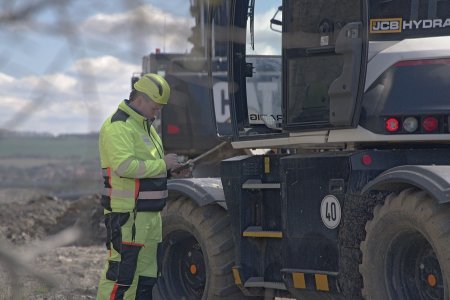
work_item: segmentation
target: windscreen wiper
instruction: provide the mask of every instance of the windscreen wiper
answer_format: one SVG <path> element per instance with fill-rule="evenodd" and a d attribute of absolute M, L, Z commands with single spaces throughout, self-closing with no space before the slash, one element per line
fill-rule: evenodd
<path fill-rule="evenodd" d="M 249 3 L 248 10 L 248 16 L 250 23 L 250 41 L 252 49 L 253 51 L 254 49 L 254 14 L 255 0 L 251 0 Z"/>

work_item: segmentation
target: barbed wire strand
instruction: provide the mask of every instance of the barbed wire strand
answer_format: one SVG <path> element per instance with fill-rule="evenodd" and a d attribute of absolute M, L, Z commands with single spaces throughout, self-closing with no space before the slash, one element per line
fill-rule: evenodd
<path fill-rule="evenodd" d="M 11 299 L 16 300 L 20 300 L 22 295 L 21 292 L 19 276 L 21 273 L 25 273 L 39 280 L 50 288 L 58 287 L 58 280 L 51 275 L 44 272 L 36 268 L 30 262 L 39 255 L 47 252 L 52 249 L 73 243 L 81 236 L 81 232 L 79 228 L 73 227 L 65 230 L 40 242 L 35 243 L 29 247 L 21 251 L 11 251 L 15 247 L 5 240 L 1 240 L 0 247 L 0 261 L 5 265 L 7 270 L 10 274 L 11 290 Z"/>
<path fill-rule="evenodd" d="M 74 61 L 85 56 L 82 40 L 76 26 L 67 11 L 67 5 L 72 1 L 66 0 L 41 0 L 15 7 L 13 2 L 7 1 L 2 4 L 3 8 L 0 14 L 0 25 L 4 26 L 8 25 L 27 24 L 36 30 L 64 38 L 70 52 L 69 57 Z M 34 243 L 31 248 L 17 253 L 15 246 L 3 240 L 0 243 L 0 262 L 5 266 L 9 276 L 11 287 L 11 300 L 23 299 L 20 282 L 21 274 L 25 274 L 39 280 L 50 288 L 57 287 L 59 283 L 57 279 L 33 266 L 30 262 L 41 253 L 75 242 L 80 237 L 80 231 L 75 228 L 71 228 L 40 242 Z M 51 90 L 55 83 L 50 82 L 41 76 L 36 86 L 31 92 L 31 101 L 15 114 L 1 124 L 0 128 L 16 129 L 40 109 L 48 103 Z M 63 46 L 48 64 L 43 74 L 50 74 L 68 59 L 67 48 Z M 84 97 L 86 101 L 96 101 L 98 97 L 93 97 L 91 93 L 93 90 L 97 94 L 95 78 L 86 80 L 78 73 L 79 78 L 81 78 L 81 92 L 86 95 L 89 93 L 89 97 Z M 43 24 L 33 19 L 36 14 L 47 9 L 56 9 L 58 18 L 51 24 Z M 0 60 L 0 67 L 6 66 L 10 61 L 7 53 L 2 53 Z M 124 7 L 134 7 L 142 1 L 124 1 Z M 96 114 L 95 110 L 86 109 L 90 113 L 89 120 Z M 130 35 L 130 43 L 134 40 L 133 31 Z M 92 103 L 85 103 L 88 108 L 93 107 Z M 93 126 L 91 121 L 88 127 Z M 136 24 L 135 28 L 140 27 Z"/>
<path fill-rule="evenodd" d="M 26 26 L 33 32 L 45 33 L 51 36 L 65 39 L 66 43 L 60 48 L 49 62 L 44 70 L 43 74 L 51 74 L 57 71 L 60 65 L 66 63 L 69 58 L 75 61 L 86 56 L 83 38 L 75 21 L 68 10 L 68 5 L 75 2 L 70 0 L 41 0 L 29 2 L 25 1 L 3 1 L 0 13 L 0 26 Z M 40 254 L 59 247 L 73 243 L 80 235 L 79 229 L 71 228 L 51 237 L 44 241 L 34 243 L 31 248 L 18 252 L 15 246 L 3 240 L 0 241 L 0 262 L 5 265 L 9 276 L 11 287 L 11 299 L 21 299 L 22 294 L 20 280 L 22 274 L 30 275 L 51 288 L 57 286 L 59 281 L 33 266 L 32 261 Z M 12 130 L 17 129 L 32 116 L 45 107 L 50 102 L 58 99 L 51 99 L 51 90 L 55 87 L 55 83 L 51 82 L 42 75 L 30 94 L 31 100 L 21 109 L 0 124 L 0 128 L 5 128 Z M 146 15 L 144 11 L 136 10 L 128 34 L 128 42 L 130 46 L 130 55 L 134 56 L 148 43 L 144 40 L 149 38 L 146 32 L 148 25 L 145 21 Z M 80 70 L 75 70 L 80 80 L 81 93 L 85 95 L 84 101 L 88 115 L 88 127 L 94 130 L 92 121 L 98 112 L 90 108 L 98 101 L 97 83 L 94 77 L 84 81 Z M 122 7 L 126 10 L 133 10 L 144 5 L 146 1 L 136 0 L 122 0 Z M 36 17 L 40 13 L 47 10 L 55 10 L 55 19 L 50 23 L 46 23 Z M 0 55 L 0 70 L 12 63 L 11 58 L 14 48 L 9 53 L 5 50 Z M 24 42 L 18 34 L 15 38 L 16 46 L 22 45 Z M 24 64 L 20 66 L 25 70 L 30 69 Z M 86 2 L 93 6 L 95 2 Z M 108 42 L 102 41 L 102 47 Z M 141 60 L 140 55 L 135 60 Z M 110 45 L 114 45 L 113 40 Z"/>

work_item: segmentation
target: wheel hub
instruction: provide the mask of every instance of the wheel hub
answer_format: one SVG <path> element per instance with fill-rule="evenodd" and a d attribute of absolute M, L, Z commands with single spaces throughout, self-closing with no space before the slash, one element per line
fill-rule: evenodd
<path fill-rule="evenodd" d="M 203 253 L 201 247 L 197 241 L 193 236 L 186 232 L 177 231 L 172 233 L 169 239 L 170 242 L 165 245 L 164 252 L 164 264 L 163 276 L 167 277 L 168 288 L 174 295 L 172 296 L 180 298 L 188 296 L 188 299 L 201 299 L 206 285 L 206 268 Z"/>
<path fill-rule="evenodd" d="M 401 235 L 396 238 L 391 245 L 386 261 L 387 265 L 387 279 L 390 285 L 390 289 L 393 299 L 425 299 L 436 300 L 444 299 L 444 295 L 443 278 L 437 257 L 429 242 L 418 232 L 409 232 Z"/>

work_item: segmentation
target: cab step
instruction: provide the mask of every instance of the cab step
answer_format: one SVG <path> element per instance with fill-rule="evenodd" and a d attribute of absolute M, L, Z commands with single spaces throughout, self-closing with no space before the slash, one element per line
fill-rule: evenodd
<path fill-rule="evenodd" d="M 246 288 L 264 288 L 269 289 L 284 290 L 288 290 L 283 282 L 268 282 L 264 281 L 264 277 L 250 277 L 244 284 L 245 289 Z"/>
<path fill-rule="evenodd" d="M 260 179 L 249 179 L 243 183 L 242 188 L 243 189 L 280 189 L 281 185 L 280 183 L 262 183 Z"/>
<path fill-rule="evenodd" d="M 284 234 L 280 231 L 269 231 L 263 230 L 262 226 L 249 226 L 242 234 L 243 237 L 260 238 L 282 238 Z"/>

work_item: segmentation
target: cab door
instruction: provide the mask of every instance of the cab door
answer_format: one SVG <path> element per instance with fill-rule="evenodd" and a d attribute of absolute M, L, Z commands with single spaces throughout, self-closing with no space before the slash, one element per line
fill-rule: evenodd
<path fill-rule="evenodd" d="M 363 21 L 364 1 L 358 0 L 284 0 L 283 5 L 283 51 L 284 85 L 283 101 L 284 107 L 284 128 L 290 130 L 300 129 L 349 127 L 355 125 L 357 120 L 356 113 L 363 80 L 363 59 L 365 52 L 363 45 L 365 34 L 363 30 Z"/>

